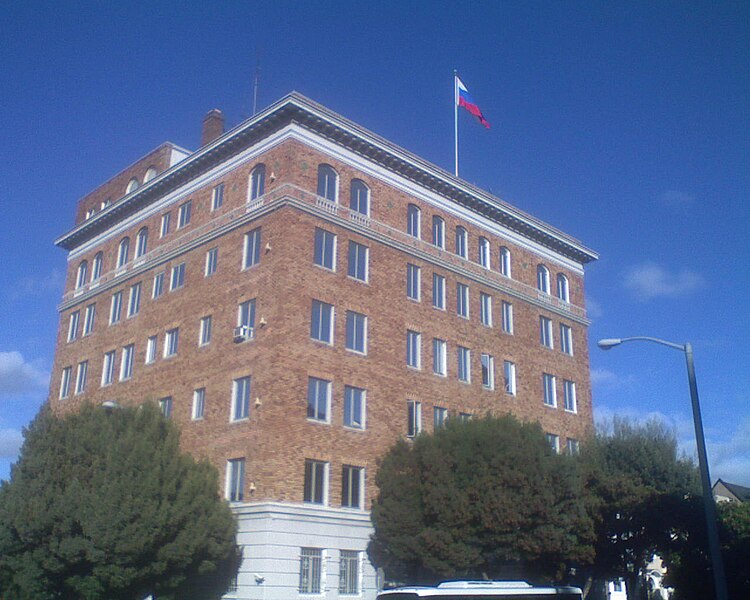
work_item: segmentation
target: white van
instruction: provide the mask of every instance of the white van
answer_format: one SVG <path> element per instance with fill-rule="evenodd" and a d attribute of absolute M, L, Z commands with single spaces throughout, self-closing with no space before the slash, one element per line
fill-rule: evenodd
<path fill-rule="evenodd" d="M 535 587 L 526 582 L 520 581 L 451 581 L 442 583 L 435 587 L 425 587 L 417 586 L 401 587 L 382 591 L 377 595 L 377 600 L 417 600 L 423 598 L 428 598 L 438 600 L 582 600 L 582 592 L 580 588 L 568 586 L 546 587 Z"/>

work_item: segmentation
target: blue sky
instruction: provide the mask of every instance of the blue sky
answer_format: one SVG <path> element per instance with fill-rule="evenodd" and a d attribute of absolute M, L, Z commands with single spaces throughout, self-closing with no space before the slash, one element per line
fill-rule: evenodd
<path fill-rule="evenodd" d="M 65 269 L 65 253 L 51 242 L 72 226 L 76 200 L 166 139 L 191 150 L 198 146 L 202 116 L 211 108 L 222 108 L 231 126 L 252 115 L 252 76 L 258 54 L 261 62 L 260 108 L 295 89 L 447 170 L 453 170 L 452 70 L 456 68 L 493 127 L 488 131 L 461 113 L 461 177 L 575 236 L 602 256 L 587 269 L 593 390 L 596 416 L 660 417 L 676 429 L 682 448 L 691 453 L 695 447 L 683 356 L 678 352 L 650 344 L 628 344 L 604 354 L 594 346 L 598 338 L 649 335 L 693 344 L 712 476 L 750 486 L 750 268 L 750 202 L 750 5 L 746 2 L 418 2 L 321 2 L 121 3 L 12 3 L 4 8 L 0 73 L 0 184 L 3 269 L 0 274 L 0 477 L 6 477 L 21 440 L 21 428 L 34 417 L 46 395 Z"/>

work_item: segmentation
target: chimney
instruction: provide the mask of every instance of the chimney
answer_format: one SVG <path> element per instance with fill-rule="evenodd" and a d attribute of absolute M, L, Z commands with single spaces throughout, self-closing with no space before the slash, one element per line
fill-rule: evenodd
<path fill-rule="evenodd" d="M 201 147 L 202 147 L 210 143 L 219 137 L 224 133 L 224 116 L 221 110 L 217 109 L 211 109 L 206 115 L 203 120 L 201 140 Z"/>

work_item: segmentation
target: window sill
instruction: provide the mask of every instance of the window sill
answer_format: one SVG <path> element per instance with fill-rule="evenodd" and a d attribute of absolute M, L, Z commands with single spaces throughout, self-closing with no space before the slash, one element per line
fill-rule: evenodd
<path fill-rule="evenodd" d="M 326 420 L 313 418 L 311 417 L 307 417 L 306 420 L 309 423 L 313 423 L 319 425 L 326 425 L 330 426 L 331 424 L 330 420 Z"/>
<path fill-rule="evenodd" d="M 343 428 L 348 431 L 359 432 L 363 432 L 367 429 L 363 426 L 359 427 L 361 426 L 348 425 L 344 424 Z"/>

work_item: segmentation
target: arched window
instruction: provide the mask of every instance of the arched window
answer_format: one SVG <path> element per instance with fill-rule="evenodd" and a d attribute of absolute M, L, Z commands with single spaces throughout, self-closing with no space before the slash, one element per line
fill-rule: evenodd
<path fill-rule="evenodd" d="M 500 248 L 500 270 L 501 274 L 507 277 L 511 277 L 511 254 L 508 248 L 504 246 Z"/>
<path fill-rule="evenodd" d="M 86 282 L 87 273 L 88 269 L 88 265 L 86 260 L 83 260 L 78 267 L 76 279 L 76 289 L 81 288 Z"/>
<path fill-rule="evenodd" d="M 367 185 L 361 180 L 357 179 L 353 179 L 351 183 L 350 198 L 350 209 L 369 217 L 370 211 L 370 191 Z"/>
<path fill-rule="evenodd" d="M 144 176 L 144 183 L 145 183 L 155 178 L 157 174 L 156 168 L 152 166 L 148 168 Z"/>
<path fill-rule="evenodd" d="M 540 264 L 537 268 L 537 284 L 538 290 L 549 295 L 550 291 L 550 284 L 549 271 L 546 266 Z"/>
<path fill-rule="evenodd" d="M 101 277 L 102 271 L 103 252 L 99 252 L 95 256 L 92 263 L 91 282 L 98 280 Z"/>
<path fill-rule="evenodd" d="M 321 164 L 318 168 L 318 174 L 317 195 L 327 199 L 332 202 L 337 202 L 338 175 L 334 169 L 329 165 L 325 164 Z"/>
<path fill-rule="evenodd" d="M 252 170 L 250 178 L 250 201 L 257 199 L 265 193 L 265 180 L 266 170 L 264 164 L 259 164 Z"/>
<path fill-rule="evenodd" d="M 468 234 L 466 229 L 461 226 L 456 226 L 456 254 L 464 258 L 468 258 Z"/>
<path fill-rule="evenodd" d="M 124 266 L 127 262 L 129 258 L 129 239 L 130 238 L 126 237 L 121 240 L 118 249 L 117 266 L 118 268 Z"/>
<path fill-rule="evenodd" d="M 433 216 L 432 223 L 432 240 L 434 245 L 440 248 L 445 249 L 445 225 L 444 221 L 441 217 L 437 216 Z"/>
<path fill-rule="evenodd" d="M 490 245 L 489 240 L 481 236 L 479 239 L 478 254 L 479 264 L 485 268 L 490 269 Z"/>
<path fill-rule="evenodd" d="M 111 198 L 108 198 L 101 202 L 101 210 L 103 210 L 108 207 L 111 203 Z"/>
<path fill-rule="evenodd" d="M 408 206 L 407 225 L 407 233 L 412 236 L 417 238 L 421 238 L 421 210 L 415 204 L 411 204 Z"/>
<path fill-rule="evenodd" d="M 126 194 L 128 194 L 132 192 L 138 188 L 139 184 L 138 180 L 136 178 L 132 178 L 128 183 L 126 189 Z"/>
<path fill-rule="evenodd" d="M 146 254 L 147 250 L 148 238 L 148 230 L 145 226 L 137 233 L 136 243 L 136 247 L 135 258 L 139 258 Z"/>
<path fill-rule="evenodd" d="M 569 302 L 569 283 L 568 278 L 563 274 L 561 273 L 557 275 L 557 294 L 558 298 L 567 303 Z"/>

